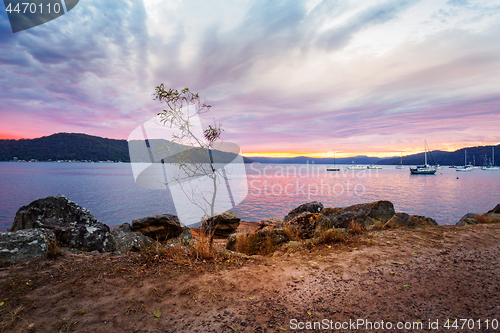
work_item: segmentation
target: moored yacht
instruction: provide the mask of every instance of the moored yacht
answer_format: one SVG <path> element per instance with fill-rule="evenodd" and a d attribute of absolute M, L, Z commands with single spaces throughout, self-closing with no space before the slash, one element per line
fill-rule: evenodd
<path fill-rule="evenodd" d="M 412 174 L 426 174 L 426 175 L 430 174 L 434 174 L 438 171 L 435 168 L 427 164 L 427 145 L 425 141 L 424 153 L 425 159 L 425 164 L 423 165 L 417 166 L 413 168 L 410 168 L 411 175 Z"/>

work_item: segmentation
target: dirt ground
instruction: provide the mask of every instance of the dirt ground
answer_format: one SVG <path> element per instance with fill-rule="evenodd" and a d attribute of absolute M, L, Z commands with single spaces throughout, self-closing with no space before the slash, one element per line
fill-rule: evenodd
<path fill-rule="evenodd" d="M 389 231 L 377 231 L 357 236 L 349 243 L 324 245 L 309 249 L 303 248 L 292 252 L 281 250 L 270 256 L 253 256 L 249 258 L 227 257 L 214 262 L 178 257 L 174 258 L 141 254 L 91 254 L 65 251 L 63 256 L 52 259 L 32 261 L 0 268 L 0 319 L 3 332 L 284 332 L 317 327 L 306 331 L 371 332 L 405 332 L 430 331 L 434 332 L 471 331 L 491 332 L 500 331 L 500 224 L 489 224 L 463 227 L 447 226 Z M 452 319 L 449 329 L 444 326 L 447 319 Z"/>

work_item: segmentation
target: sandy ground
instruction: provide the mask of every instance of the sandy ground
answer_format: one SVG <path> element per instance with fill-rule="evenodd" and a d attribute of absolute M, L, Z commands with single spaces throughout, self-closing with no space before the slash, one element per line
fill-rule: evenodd
<path fill-rule="evenodd" d="M 296 331 L 303 327 L 317 327 L 306 331 L 334 331 L 409 332 L 428 331 L 437 332 L 500 331 L 500 224 L 489 224 L 466 227 L 444 226 L 430 228 L 372 232 L 358 236 L 347 244 L 329 244 L 310 249 L 301 249 L 293 252 L 279 251 L 271 256 L 253 256 L 248 259 L 228 258 L 214 262 L 182 258 L 157 257 L 135 254 L 88 254 L 69 252 L 55 259 L 34 261 L 0 268 L 0 316 L 4 332 L 273 332 Z M 457 320 L 458 329 L 443 327 L 447 319 Z M 352 326 L 353 321 L 364 325 Z M 366 326 L 367 321 L 376 326 Z"/>

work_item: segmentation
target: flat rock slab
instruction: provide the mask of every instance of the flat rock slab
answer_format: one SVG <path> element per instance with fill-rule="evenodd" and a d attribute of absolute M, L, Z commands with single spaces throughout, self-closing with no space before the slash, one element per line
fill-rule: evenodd
<path fill-rule="evenodd" d="M 133 220 L 131 224 L 131 231 L 138 232 L 153 239 L 153 240 L 164 241 L 169 239 L 176 238 L 184 231 L 186 227 L 181 224 L 177 216 L 170 214 L 164 214 L 160 215 L 156 215 Z"/>
<path fill-rule="evenodd" d="M 235 213 L 229 211 L 225 211 L 227 212 L 218 213 L 214 217 L 204 218 L 202 222 L 202 226 L 204 230 L 209 231 L 215 229 L 214 235 L 217 236 L 227 237 L 228 236 L 235 232 L 239 225 L 241 220 Z"/>
<path fill-rule="evenodd" d="M 327 218 L 331 223 L 327 227 L 343 228 L 347 228 L 351 222 L 356 222 L 363 226 L 367 227 L 378 222 L 385 223 L 391 219 L 396 213 L 393 204 L 388 201 L 376 201 L 378 202 L 359 204 L 341 208 L 326 208 L 321 211 L 321 214 Z"/>

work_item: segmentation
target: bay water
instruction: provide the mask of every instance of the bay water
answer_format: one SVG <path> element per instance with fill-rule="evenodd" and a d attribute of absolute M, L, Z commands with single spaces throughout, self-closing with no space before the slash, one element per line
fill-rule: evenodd
<path fill-rule="evenodd" d="M 342 169 L 337 172 L 326 171 L 327 165 L 301 164 L 254 164 L 246 164 L 247 179 L 239 179 L 247 182 L 248 193 L 246 198 L 232 210 L 244 220 L 257 222 L 268 217 L 282 217 L 298 205 L 314 200 L 322 202 L 325 207 L 341 207 L 380 200 L 389 200 L 394 204 L 396 211 L 426 216 L 434 219 L 440 224 L 455 224 L 466 212 L 483 213 L 500 204 L 500 171 L 485 171 L 478 169 L 468 172 L 461 172 L 445 167 L 434 175 L 411 175 L 408 169 L 397 169 L 393 166 L 359 171 L 348 170 L 345 165 L 336 165 Z M 135 184 L 131 166 L 127 163 L 48 163 L 42 162 L 27 163 L 0 162 L 0 231 L 5 232 L 12 224 L 16 211 L 21 207 L 37 199 L 62 193 L 76 203 L 88 209 L 99 220 L 110 226 L 130 222 L 134 219 L 157 214 L 176 213 L 173 201 L 168 190 L 143 189 Z"/>

